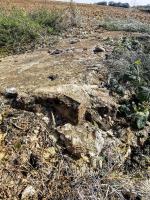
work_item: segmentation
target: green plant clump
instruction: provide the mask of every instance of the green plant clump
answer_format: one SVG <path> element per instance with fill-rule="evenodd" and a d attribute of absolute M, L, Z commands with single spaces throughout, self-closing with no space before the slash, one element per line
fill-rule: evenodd
<path fill-rule="evenodd" d="M 115 19 L 105 19 L 104 21 L 100 22 L 100 25 L 99 26 L 104 28 L 108 30 L 115 31 L 122 31 L 131 32 L 135 32 L 150 33 L 150 25 L 146 23 L 143 23 L 139 21 L 131 20 L 132 19 L 128 20 L 125 20 L 121 19 L 123 20 Z"/>
<path fill-rule="evenodd" d="M 58 33 L 60 29 L 59 25 L 61 17 L 60 18 L 60 13 L 56 12 L 49 11 L 44 9 L 41 9 L 37 11 L 28 12 L 24 10 L 13 8 L 10 12 L 0 9 L 0 55 L 4 54 L 15 53 L 19 53 L 27 49 L 31 49 L 38 43 L 46 36 L 50 36 L 50 35 Z"/>
<path fill-rule="evenodd" d="M 119 112 L 126 118 L 129 119 L 132 125 L 137 128 L 140 129 L 144 128 L 146 124 L 149 119 L 150 113 L 150 85 L 149 81 L 146 76 L 143 69 L 141 60 L 136 60 L 122 76 L 121 75 L 117 81 L 115 78 L 111 77 L 109 81 L 109 89 L 114 92 L 122 96 L 124 96 L 126 91 L 130 92 L 130 98 L 123 103 L 119 108 Z"/>

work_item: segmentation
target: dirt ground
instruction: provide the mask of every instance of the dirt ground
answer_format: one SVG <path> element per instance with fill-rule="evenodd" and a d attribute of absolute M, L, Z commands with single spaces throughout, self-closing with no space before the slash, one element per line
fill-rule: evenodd
<path fill-rule="evenodd" d="M 122 200 L 150 200 L 150 162 L 149 158 L 150 152 L 150 145 L 149 138 L 150 126 L 148 123 L 142 131 L 138 131 L 131 128 L 129 122 L 116 117 L 116 113 L 118 106 L 119 98 L 115 96 L 111 96 L 108 90 L 105 86 L 109 68 L 106 58 L 112 55 L 114 44 L 123 38 L 140 37 L 144 35 L 141 33 L 135 33 L 115 31 L 108 31 L 101 28 L 97 29 L 98 21 L 106 17 L 117 18 L 130 18 L 149 23 L 150 21 L 150 15 L 136 10 L 129 10 L 102 6 L 78 4 L 74 6 L 79 16 L 80 27 L 70 27 L 59 36 L 54 36 L 52 45 L 49 48 L 44 46 L 33 51 L 22 54 L 4 57 L 0 59 L 0 171 L 0 199 L 5 200 L 33 199 L 38 200 Z M 17 0 L 5 1 L 0 0 L 0 6 L 9 8 L 13 6 L 18 6 L 27 9 L 34 9 L 45 6 L 51 9 L 59 9 L 66 13 L 70 8 L 70 4 L 60 2 L 34 1 L 30 0 L 26 1 Z M 5 88 L 15 87 L 17 91 L 17 95 L 11 99 L 7 98 Z M 96 46 L 100 47 L 100 52 L 95 53 L 94 50 Z"/>
<path fill-rule="evenodd" d="M 103 46 L 105 39 L 109 37 L 114 38 L 120 38 L 124 35 L 130 35 L 130 33 L 120 32 L 111 32 L 99 29 L 97 30 L 98 21 L 104 18 L 128 18 L 146 22 L 150 22 L 150 15 L 144 13 L 137 10 L 131 10 L 126 9 L 116 8 L 101 6 L 91 5 L 75 4 L 74 8 L 77 15 L 77 19 L 81 25 L 82 24 L 80 28 L 72 28 L 67 30 L 69 31 L 62 36 L 54 39 L 58 43 L 53 45 L 49 48 L 43 48 L 30 53 L 22 54 L 24 55 L 11 56 L 1 59 L 0 66 L 1 73 L 0 74 L 0 79 L 1 83 L 0 88 L 2 89 L 8 86 L 12 86 L 16 87 L 20 89 L 34 89 L 41 86 L 47 86 L 60 84 L 75 83 L 86 83 L 88 79 L 84 76 L 88 76 L 86 70 L 90 66 L 91 66 L 100 62 L 103 67 L 104 53 L 97 55 L 93 53 L 93 49 L 98 45 Z M 0 0 L 0 6 L 8 9 L 13 6 L 16 6 L 27 9 L 36 9 L 40 7 L 45 7 L 53 10 L 58 9 L 63 10 L 64 15 L 70 8 L 70 4 L 68 3 L 45 1 L 21 1 L 17 0 L 9 1 L 4 1 Z M 62 53 L 55 55 L 50 55 L 53 50 L 54 52 L 58 48 Z M 51 80 L 51 78 L 47 78 L 52 75 L 57 76 L 56 80 Z M 106 53 L 111 51 L 111 47 L 109 45 L 106 49 Z M 71 44 L 71 40 L 77 40 L 77 42 L 73 42 L 75 44 Z M 95 84 L 94 81 L 90 84 Z"/>
<path fill-rule="evenodd" d="M 0 66 L 1 73 L 0 74 L 0 79 L 1 83 L 0 88 L 3 89 L 7 87 L 15 87 L 22 90 L 31 90 L 36 89 L 40 87 L 57 85 L 64 84 L 96 84 L 100 81 L 97 75 L 93 80 L 88 78 L 90 71 L 89 69 L 93 67 L 97 64 L 101 64 L 101 73 L 106 70 L 104 66 L 103 61 L 105 57 L 105 52 L 98 55 L 94 54 L 93 50 L 98 44 L 102 45 L 104 39 L 111 35 L 115 38 L 120 37 L 127 34 L 123 33 L 104 32 L 100 33 L 85 33 L 83 36 L 81 31 L 78 36 L 71 35 L 66 38 L 58 38 L 59 42 L 53 47 L 40 49 L 30 53 L 26 53 L 21 55 L 17 55 L 6 57 L 1 59 Z M 51 55 L 57 48 L 61 52 L 58 54 Z M 111 51 L 110 47 L 107 47 L 106 51 Z M 75 44 L 69 44 L 73 41 L 76 41 Z M 54 79 L 50 77 L 54 75 Z M 80 37 L 84 36 L 84 38 Z"/>

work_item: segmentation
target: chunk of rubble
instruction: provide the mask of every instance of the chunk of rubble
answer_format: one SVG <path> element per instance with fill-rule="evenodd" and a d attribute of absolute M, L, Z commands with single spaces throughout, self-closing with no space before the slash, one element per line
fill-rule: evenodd
<path fill-rule="evenodd" d="M 104 140 L 103 135 L 105 135 L 105 132 L 100 130 L 95 130 L 94 128 L 90 127 L 91 125 L 86 124 L 75 126 L 74 126 L 70 124 L 66 124 L 63 126 L 57 127 L 57 130 L 61 140 L 65 146 L 68 152 L 72 155 L 78 157 L 76 158 L 81 158 L 82 156 L 86 156 L 93 157 L 97 156 L 100 154 L 104 144 Z"/>
<path fill-rule="evenodd" d="M 69 85 L 54 86 L 52 87 L 40 88 L 35 91 L 34 92 L 34 96 L 38 98 L 39 99 L 46 101 L 50 103 L 50 106 L 53 106 L 56 112 L 60 114 L 62 117 L 66 119 L 66 121 L 74 125 L 78 125 L 76 124 L 81 123 L 84 121 L 86 109 L 90 106 L 90 97 L 87 91 L 88 90 L 92 90 L 92 87 L 86 88 L 85 87 L 73 84 L 67 84 Z"/>
<path fill-rule="evenodd" d="M 56 49 L 52 52 L 49 52 L 51 56 L 52 55 L 57 55 L 62 53 L 63 51 L 60 49 Z"/>
<path fill-rule="evenodd" d="M 70 84 L 66 84 L 68 85 L 52 86 L 53 87 L 40 88 L 34 91 L 35 96 L 36 96 L 42 99 L 55 99 L 55 98 L 61 102 L 60 106 L 58 106 L 57 110 L 67 116 L 67 118 L 75 117 L 76 118 L 75 122 L 82 123 L 84 120 L 87 109 L 91 107 L 91 101 L 96 98 L 96 100 L 94 100 L 94 104 L 102 104 L 100 105 L 104 107 L 104 106 L 109 108 L 110 110 L 112 107 L 116 107 L 116 104 L 113 98 L 109 96 L 109 92 L 105 89 L 100 88 L 96 85 L 84 85 Z M 65 107 L 65 109 L 62 108 Z"/>
<path fill-rule="evenodd" d="M 48 123 L 53 122 L 53 125 L 58 126 L 63 125 L 67 123 L 71 123 L 72 125 L 83 124 L 86 120 L 87 114 L 92 112 L 91 108 L 96 109 L 97 107 L 104 108 L 111 111 L 112 107 L 116 107 L 115 102 L 112 97 L 109 96 L 109 92 L 105 89 L 100 88 L 96 85 L 86 85 L 66 84 L 68 85 L 63 85 L 41 88 L 40 88 L 32 92 L 32 96 L 27 95 L 19 95 L 13 102 L 13 107 L 24 110 L 31 111 L 37 113 L 43 113 L 49 118 Z M 98 109 L 101 110 L 97 114 L 96 118 L 101 120 L 104 109 Z"/>
<path fill-rule="evenodd" d="M 4 96 L 7 98 L 16 98 L 18 95 L 17 89 L 14 87 L 9 87 L 11 88 L 6 88 L 4 92 Z"/>
<path fill-rule="evenodd" d="M 21 199 L 23 200 L 33 198 L 37 198 L 36 191 L 33 186 L 30 185 L 26 187 L 22 193 Z"/>
<path fill-rule="evenodd" d="M 93 51 L 94 53 L 95 54 L 105 52 L 105 49 L 103 47 L 97 46 L 96 46 Z"/>

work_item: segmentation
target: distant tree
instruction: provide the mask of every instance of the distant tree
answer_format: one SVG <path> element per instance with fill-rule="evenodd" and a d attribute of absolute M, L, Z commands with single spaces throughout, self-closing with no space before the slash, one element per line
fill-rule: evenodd
<path fill-rule="evenodd" d="M 108 4 L 109 6 L 118 7 L 126 8 L 130 8 L 130 7 L 129 3 L 120 3 L 122 2 L 115 3 L 114 1 L 110 1 Z"/>
<path fill-rule="evenodd" d="M 101 1 L 103 2 L 97 2 L 96 4 L 98 5 L 102 5 L 107 6 L 107 2 L 105 1 Z"/>

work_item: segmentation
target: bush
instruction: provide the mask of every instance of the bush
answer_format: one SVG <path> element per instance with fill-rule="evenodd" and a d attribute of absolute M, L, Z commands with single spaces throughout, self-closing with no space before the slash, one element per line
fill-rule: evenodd
<path fill-rule="evenodd" d="M 61 19 L 60 17 L 60 13 L 56 11 L 55 12 L 53 11 L 49 12 L 48 10 L 38 10 L 40 11 L 35 11 L 29 14 L 29 15 L 32 20 L 33 21 L 38 24 L 43 28 L 44 28 L 50 33 L 55 33 L 59 32 L 60 28 L 60 24 L 59 23 Z"/>
<path fill-rule="evenodd" d="M 115 20 L 111 19 L 107 19 L 107 20 L 102 21 L 99 26 L 111 31 L 120 31 L 135 32 L 150 33 L 150 25 L 148 24 L 133 20 L 123 20 L 113 19 Z"/>
<path fill-rule="evenodd" d="M 6 11 L 0 10 L 0 48 L 1 46 L 0 52 L 13 53 L 19 53 L 21 50 L 31 48 L 42 39 L 44 35 L 49 35 L 58 33 L 59 28 L 58 27 L 58 20 L 60 17 L 59 13 L 55 12 L 50 12 L 46 10 L 42 10 L 30 12 L 28 12 L 24 10 L 13 8 L 8 14 Z"/>

